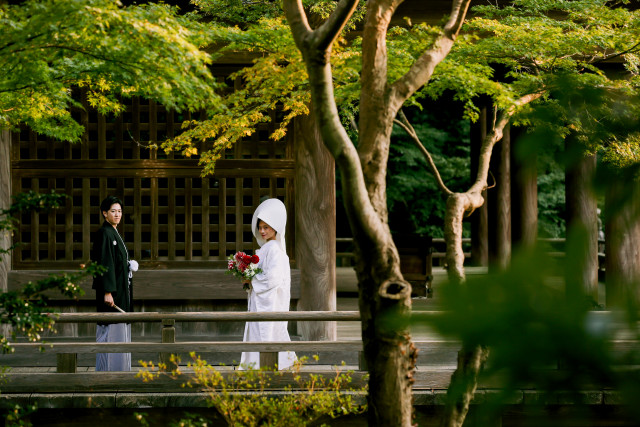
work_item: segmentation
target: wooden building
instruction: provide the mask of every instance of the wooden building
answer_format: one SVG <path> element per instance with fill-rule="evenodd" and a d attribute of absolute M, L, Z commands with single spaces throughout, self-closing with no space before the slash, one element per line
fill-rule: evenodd
<path fill-rule="evenodd" d="M 228 256 L 240 250 L 252 253 L 258 247 L 250 229 L 253 212 L 263 197 L 277 197 L 285 203 L 288 213 L 286 239 L 292 270 L 292 309 L 335 310 L 335 188 L 333 163 L 316 132 L 309 132 L 310 119 L 303 119 L 293 125 L 284 140 L 274 142 L 268 137 L 280 120 L 279 111 L 272 111 L 270 123 L 261 125 L 255 133 L 239 142 L 217 162 L 214 176 L 202 177 L 197 155 L 188 158 L 151 147 L 179 133 L 183 120 L 192 118 L 191 114 L 169 111 L 155 102 L 138 98 L 126 100 L 126 111 L 118 117 L 100 115 L 89 106 L 84 94 L 78 93 L 84 108 L 72 112 L 86 130 L 79 145 L 50 140 L 26 128 L 14 133 L 3 132 L 0 141 L 0 206 L 9 206 L 9 195 L 27 191 L 66 193 L 69 197 L 61 209 L 45 213 L 23 214 L 13 238 L 13 242 L 22 242 L 9 259 L 3 259 L 0 281 L 4 289 L 15 289 L 28 280 L 37 279 L 51 272 L 77 269 L 91 258 L 90 236 L 103 222 L 98 205 L 107 194 L 119 197 L 124 201 L 123 222 L 119 229 L 130 251 L 130 257 L 140 262 L 140 270 L 134 276 L 134 297 L 138 311 L 246 310 L 246 294 L 238 280 L 225 274 Z M 183 324 L 183 333 L 241 336 L 243 324 L 211 325 Z M 79 302 L 55 301 L 63 311 L 93 311 L 94 294 L 89 280 L 82 284 L 86 294 Z M 335 339 L 335 324 L 329 323 L 313 328 L 312 339 Z M 213 70 L 217 77 L 237 86 L 227 77 L 237 66 L 219 65 Z M 65 331 L 72 335 L 93 334 L 93 325 L 81 331 Z M 299 264 L 298 247 L 305 252 L 305 261 Z M 316 226 L 324 233 L 318 240 Z M 301 268 L 308 279 L 301 282 Z M 298 334 L 294 323 L 289 329 Z M 146 330 L 133 331 L 144 336 Z"/>

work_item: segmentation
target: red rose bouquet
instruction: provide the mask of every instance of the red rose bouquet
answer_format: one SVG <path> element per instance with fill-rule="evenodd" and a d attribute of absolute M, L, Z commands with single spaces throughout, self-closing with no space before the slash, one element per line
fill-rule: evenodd
<path fill-rule="evenodd" d="M 257 273 L 262 273 L 262 269 L 257 267 L 257 263 L 259 262 L 259 257 L 256 255 L 251 256 L 243 252 L 237 252 L 236 254 L 228 257 L 228 269 L 226 273 L 230 274 L 243 280 L 251 280 Z M 243 286 L 244 289 L 250 289 L 246 282 Z"/>

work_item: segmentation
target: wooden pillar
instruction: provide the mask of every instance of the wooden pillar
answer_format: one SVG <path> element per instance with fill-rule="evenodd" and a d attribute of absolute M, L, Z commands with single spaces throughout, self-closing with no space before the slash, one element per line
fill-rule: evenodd
<path fill-rule="evenodd" d="M 301 295 L 296 309 L 307 311 L 336 311 L 336 232 L 335 161 L 324 145 L 312 113 L 307 116 L 294 120 L 295 156 L 295 222 L 296 250 L 295 259 L 300 272 Z M 298 322 L 298 328 L 303 340 L 337 340 L 337 322 Z"/>
<path fill-rule="evenodd" d="M 277 366 L 278 360 L 278 352 L 259 352 L 259 359 L 260 369 L 271 370 L 275 370 Z"/>
<path fill-rule="evenodd" d="M 488 262 L 488 222 L 487 199 L 487 190 L 482 193 L 485 202 L 482 207 L 476 209 L 470 217 L 471 225 L 471 261 L 473 265 L 487 266 Z M 487 134 L 488 108 L 482 106 L 479 119 L 477 123 L 472 124 L 470 138 L 471 144 L 470 148 L 471 162 L 470 166 L 471 178 L 471 182 L 475 181 L 478 170 L 478 164 L 480 148 L 483 141 Z"/>
<path fill-rule="evenodd" d="M 517 128 L 512 127 L 510 131 L 511 145 L 511 171 L 512 177 L 511 184 L 512 240 L 512 246 L 531 247 L 536 244 L 538 228 L 538 218 L 537 156 L 531 156 L 525 157 L 519 153 L 519 146 L 523 143 L 521 136 L 523 132 Z"/>
<path fill-rule="evenodd" d="M 625 184 L 621 179 L 608 184 L 605 197 L 605 204 L 606 224 L 605 229 L 606 237 L 605 242 L 606 264 L 606 308 L 620 307 L 629 303 L 635 303 L 636 307 L 640 301 L 640 290 L 637 285 L 640 281 L 640 208 L 640 192 L 639 183 L 631 182 Z"/>
<path fill-rule="evenodd" d="M 167 318 L 162 320 L 161 341 L 163 343 L 175 343 L 176 332 L 175 329 L 175 319 Z M 165 364 L 168 371 L 172 371 L 177 369 L 177 364 L 171 360 L 172 353 L 160 353 L 159 356 L 160 363 Z"/>
<path fill-rule="evenodd" d="M 6 209 L 10 207 L 11 203 L 11 135 L 9 131 L 5 130 L 0 130 L 0 209 Z M 11 254 L 4 254 L 0 256 L 0 292 L 6 292 L 8 289 L 8 273 L 11 268 Z M 6 249 L 10 247 L 11 243 L 11 236 L 9 232 L 0 231 L 0 248 Z"/>
<path fill-rule="evenodd" d="M 0 129 L 0 209 L 6 209 L 10 207 L 11 203 L 11 192 L 12 188 L 11 175 L 11 133 L 7 130 Z M 0 293 L 8 292 L 8 275 L 11 268 L 11 253 L 0 255 Z M 12 243 L 11 235 L 9 231 L 0 231 L 0 248 L 6 249 L 10 247 Z M 0 335 L 8 337 L 12 331 L 8 324 L 0 326 Z"/>
<path fill-rule="evenodd" d="M 591 184 L 596 168 L 596 156 L 582 154 L 580 144 L 570 134 L 567 138 L 565 147 L 568 153 L 572 154 L 574 161 L 566 167 L 565 174 L 566 207 L 567 223 L 567 248 L 566 253 L 567 261 L 566 280 L 567 294 L 570 298 L 582 296 L 598 301 L 598 248 L 597 201 L 591 189 Z M 571 239 L 579 239 L 580 244 L 572 243 Z"/>
<path fill-rule="evenodd" d="M 495 180 L 495 186 L 487 191 L 489 199 L 487 204 L 488 218 L 488 245 L 489 267 L 491 271 L 498 271 L 506 269 L 510 261 L 511 255 L 511 195 L 510 154 L 511 142 L 509 125 L 504 130 L 502 140 L 495 144 L 491 159 L 490 169 Z M 491 179 L 488 184 L 491 186 Z"/>
<path fill-rule="evenodd" d="M 77 353 L 58 353 L 57 356 L 57 366 L 56 373 L 77 373 Z"/>

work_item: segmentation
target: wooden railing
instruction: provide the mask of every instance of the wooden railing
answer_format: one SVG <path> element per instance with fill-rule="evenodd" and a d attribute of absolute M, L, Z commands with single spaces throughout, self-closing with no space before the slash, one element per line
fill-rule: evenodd
<path fill-rule="evenodd" d="M 168 362 L 170 354 L 196 352 L 200 353 L 254 351 L 261 353 L 261 366 L 274 366 L 277 352 L 287 350 L 318 353 L 327 352 L 351 352 L 359 356 L 358 370 L 352 370 L 352 387 L 364 387 L 367 382 L 362 341 L 358 339 L 334 341 L 252 342 L 200 341 L 176 342 L 174 322 L 233 321 L 360 321 L 359 312 L 300 312 L 251 313 L 243 312 L 203 312 L 183 313 L 155 312 L 122 314 L 68 313 L 56 315 L 57 323 L 83 323 L 101 321 L 162 322 L 163 328 L 159 342 L 103 343 L 88 342 L 20 343 L 12 344 L 22 353 L 39 351 L 41 347 L 57 355 L 57 372 L 28 371 L 18 370 L 5 374 L 6 380 L 2 387 L 3 397 L 22 402 L 25 396 L 48 401 L 52 396 L 46 393 L 73 397 L 74 402 L 78 394 L 90 397 L 111 396 L 113 407 L 129 407 L 126 399 L 134 399 L 138 404 L 149 405 L 146 393 L 175 394 L 200 393 L 207 388 L 199 385 L 187 390 L 181 381 L 176 382 L 171 376 L 162 376 L 149 383 L 141 381 L 135 372 L 76 372 L 76 359 L 78 354 L 113 353 L 124 352 L 159 353 L 162 361 Z M 414 374 L 413 392 L 429 399 L 419 404 L 438 404 L 435 396 L 444 396 L 455 368 L 460 342 L 435 339 L 413 342 L 419 350 L 418 368 Z M 639 342 L 635 339 L 619 339 L 612 335 L 610 343 L 617 368 L 636 364 Z M 335 372 L 312 368 L 289 376 L 270 376 L 270 391 L 295 386 L 294 375 L 310 378 L 314 375 L 335 375 Z M 486 377 L 480 381 L 476 395 L 482 398 L 483 390 L 495 390 L 505 386 L 499 378 Z M 591 404 L 603 404 L 613 392 L 603 386 L 593 385 Z M 427 322 L 445 313 L 440 311 L 413 312 L 415 322 Z M 537 392 L 524 383 L 516 403 L 526 402 Z M 195 380 L 195 373 L 187 371 L 182 374 L 182 381 Z M 589 317 L 610 316 L 608 312 L 590 312 Z M 233 371 L 222 369 L 222 375 L 226 377 L 233 375 Z M 157 405 L 165 407 L 168 403 L 164 397 Z M 564 369 L 560 366 L 549 366 L 550 370 Z M 121 394 L 125 402 L 115 403 Z M 92 403 L 80 401 L 80 408 Z"/>
<path fill-rule="evenodd" d="M 68 313 L 50 314 L 55 318 L 57 323 L 85 323 L 108 322 L 128 323 L 141 322 L 163 322 L 159 342 L 100 343 L 84 342 L 12 343 L 17 351 L 45 351 L 57 354 L 57 372 L 66 373 L 75 373 L 77 369 L 77 354 L 83 354 L 136 352 L 143 353 L 158 353 L 161 362 L 169 363 L 171 354 L 195 352 L 240 352 L 245 351 L 260 352 L 260 366 L 274 366 L 277 362 L 277 353 L 284 350 L 304 352 L 328 352 L 337 351 L 358 353 L 358 370 L 366 370 L 363 354 L 363 345 L 360 339 L 329 341 L 250 342 L 230 341 L 194 341 L 176 342 L 175 322 L 288 321 L 360 321 L 360 314 L 356 311 L 293 311 L 289 312 L 186 312 L 166 313 L 162 312 L 116 313 Z M 441 359 L 443 355 L 447 355 L 447 359 L 455 360 L 455 356 L 460 347 L 460 342 L 452 340 L 432 339 L 414 341 L 422 359 Z M 627 353 L 638 346 L 638 340 L 622 340 L 612 337 L 611 343 L 614 351 L 622 354 Z M 412 316 L 416 322 L 423 323 L 442 315 L 444 311 L 416 311 Z M 610 316 L 611 312 L 593 311 L 588 314 L 595 319 Z"/>
<path fill-rule="evenodd" d="M 171 313 L 157 312 L 117 313 L 67 313 L 51 314 L 57 323 L 86 323 L 109 322 L 127 323 L 140 322 L 162 322 L 160 342 L 100 343 L 88 342 L 12 343 L 17 351 L 38 351 L 42 349 L 57 355 L 57 373 L 75 373 L 77 369 L 77 354 L 83 354 L 136 352 L 147 353 L 159 353 L 160 362 L 169 364 L 171 354 L 194 352 L 234 352 L 251 351 L 260 353 L 260 367 L 273 366 L 277 363 L 277 355 L 278 351 L 325 352 L 330 351 L 357 352 L 359 370 L 366 370 L 362 353 L 363 347 L 361 340 L 320 341 L 263 342 L 217 341 L 196 341 L 176 342 L 175 322 L 290 321 L 360 321 L 360 314 L 356 311 L 293 311 L 289 312 L 184 312 Z M 434 340 L 417 342 L 416 346 L 428 352 L 437 348 L 440 353 L 444 349 L 455 353 L 459 347 L 459 343 L 452 341 Z M 422 315 L 438 315 L 440 312 L 422 312 Z"/>

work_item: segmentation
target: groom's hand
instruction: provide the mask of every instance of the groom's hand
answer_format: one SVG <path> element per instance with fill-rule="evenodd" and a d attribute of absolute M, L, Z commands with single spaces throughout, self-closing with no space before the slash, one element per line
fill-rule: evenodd
<path fill-rule="evenodd" d="M 111 293 L 105 293 L 104 300 L 105 304 L 111 307 L 112 307 L 115 305 L 113 297 Z"/>

